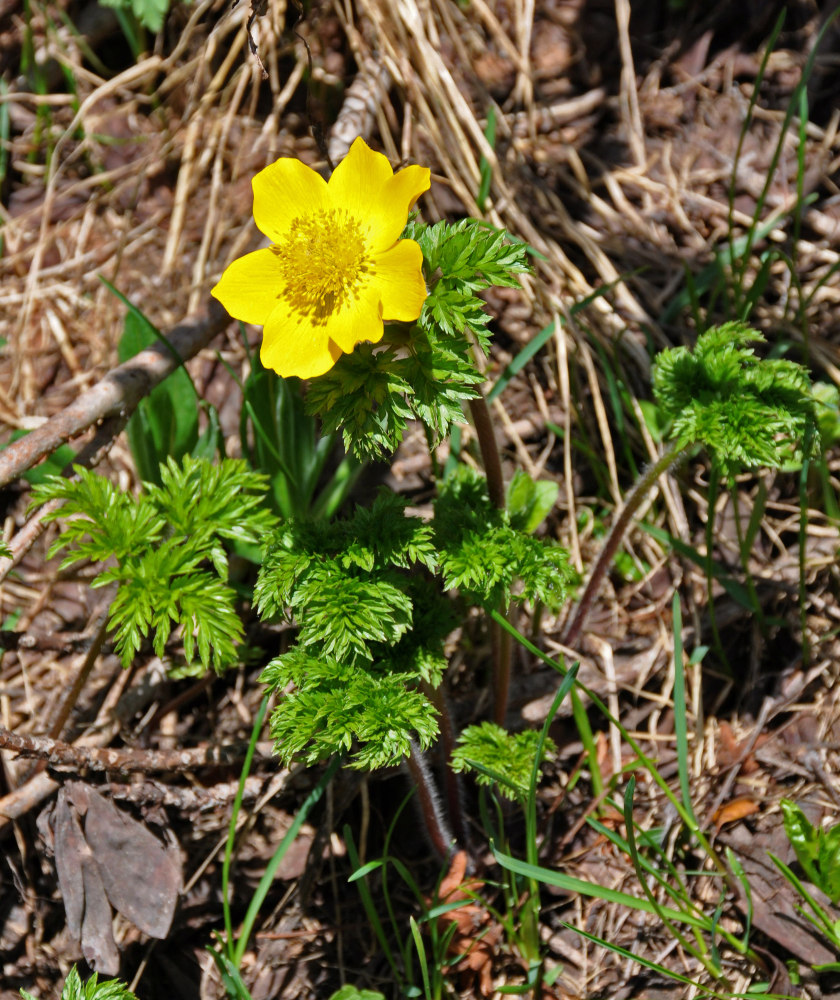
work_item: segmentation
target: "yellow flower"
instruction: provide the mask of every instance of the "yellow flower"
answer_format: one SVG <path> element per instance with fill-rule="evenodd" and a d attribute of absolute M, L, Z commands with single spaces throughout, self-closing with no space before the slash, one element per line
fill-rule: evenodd
<path fill-rule="evenodd" d="M 282 376 L 314 377 L 328 371 L 340 356 L 363 341 L 379 342 L 383 335 L 383 320 L 412 321 L 418 319 L 427 293 L 422 273 L 422 254 L 416 241 L 399 239 L 412 205 L 430 186 L 430 169 L 412 165 L 395 174 L 385 156 L 372 150 L 358 137 L 328 181 L 296 158 L 282 158 L 253 177 L 255 225 L 273 244 L 233 261 L 211 292 L 235 319 L 264 326 L 261 361 Z"/>

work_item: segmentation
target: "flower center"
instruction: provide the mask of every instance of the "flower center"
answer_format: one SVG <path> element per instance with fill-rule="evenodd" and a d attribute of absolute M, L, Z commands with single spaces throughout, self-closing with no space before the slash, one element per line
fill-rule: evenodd
<path fill-rule="evenodd" d="M 295 309 L 315 325 L 323 325 L 331 315 L 345 308 L 351 300 L 357 299 L 371 270 L 371 260 L 367 253 L 367 244 L 358 221 L 342 209 L 321 210 L 316 213 L 295 218 L 285 238 L 271 248 L 278 257 L 283 286 L 281 296 Z"/>

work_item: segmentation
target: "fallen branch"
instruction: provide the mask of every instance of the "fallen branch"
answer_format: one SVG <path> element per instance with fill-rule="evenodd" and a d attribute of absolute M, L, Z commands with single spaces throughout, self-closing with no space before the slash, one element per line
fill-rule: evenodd
<path fill-rule="evenodd" d="M 62 500 L 52 500 L 43 505 L 24 525 L 8 543 L 12 553 L 11 557 L 0 557 L 0 584 L 4 580 L 13 567 L 18 564 L 46 528 L 46 517 L 62 505 Z M 103 421 L 93 438 L 79 453 L 74 461 L 62 471 L 65 476 L 72 476 L 72 466 L 79 465 L 89 469 L 95 467 L 109 451 L 115 439 L 127 422 L 127 416 L 120 415 Z"/>
<path fill-rule="evenodd" d="M 0 725 L 0 748 L 14 752 L 22 756 L 45 760 L 49 766 L 70 768 L 77 772 L 83 770 L 133 772 L 177 772 L 242 762 L 249 746 L 245 743 L 178 750 L 115 749 L 79 746 L 42 736 L 32 736 L 17 734 Z"/>
<path fill-rule="evenodd" d="M 220 304 L 211 299 L 206 312 L 187 319 L 172 330 L 167 343 L 161 340 L 111 371 L 96 384 L 40 427 L 10 445 L 0 453 L 0 489 L 58 447 L 105 418 L 130 415 L 141 400 L 183 362 L 191 358 L 210 342 L 231 320 Z"/>

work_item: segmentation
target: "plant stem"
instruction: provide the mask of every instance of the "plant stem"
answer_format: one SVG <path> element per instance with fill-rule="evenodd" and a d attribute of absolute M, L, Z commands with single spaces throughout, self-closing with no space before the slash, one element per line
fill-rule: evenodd
<path fill-rule="evenodd" d="M 463 811 L 459 783 L 459 776 L 452 770 L 451 761 L 455 745 L 455 728 L 447 699 L 441 687 L 435 688 L 423 682 L 422 689 L 439 713 L 441 740 L 444 757 L 444 780 L 448 811 L 457 840 L 465 846 L 467 839 L 467 828 Z"/>
<path fill-rule="evenodd" d="M 713 461 L 710 468 L 708 492 L 708 511 L 705 528 L 705 566 L 707 597 L 710 624 L 713 642 L 716 654 L 724 666 L 729 677 L 733 677 L 733 672 L 722 643 L 722 639 L 718 628 L 714 600 L 714 528 L 715 514 L 719 492 L 720 474 L 717 464 Z"/>
<path fill-rule="evenodd" d="M 595 599 L 598 595 L 617 551 L 631 523 L 633 517 L 658 478 L 682 457 L 688 448 L 676 442 L 671 444 L 657 460 L 645 470 L 627 496 L 624 505 L 609 532 L 598 555 L 583 593 L 563 637 L 563 644 L 573 646 L 580 634 Z"/>
<path fill-rule="evenodd" d="M 92 633 L 90 644 L 83 663 L 78 672 L 71 689 L 65 697 L 55 717 L 51 720 L 47 733 L 49 737 L 56 739 L 60 736 L 102 649 L 107 632 L 108 619 L 113 592 L 100 607 L 97 616 Z"/>
<path fill-rule="evenodd" d="M 501 460 L 488 405 L 485 398 L 481 397 L 470 400 L 470 408 L 477 435 L 486 477 L 489 496 L 494 506 L 502 511 L 505 507 L 505 494 Z M 499 725 L 504 726 L 507 711 L 511 666 L 512 644 L 510 635 L 496 624 L 491 622 L 490 633 L 493 655 L 494 681 L 494 721 Z M 501 612 L 506 615 L 506 611 L 502 607 Z"/>
<path fill-rule="evenodd" d="M 431 844 L 442 859 L 448 860 L 452 852 L 452 848 L 455 838 L 447 826 L 430 770 L 423 753 L 418 744 L 412 741 L 411 752 L 406 759 L 408 769 L 417 789 L 418 799 Z"/>
<path fill-rule="evenodd" d="M 744 582 L 753 604 L 753 610 L 763 637 L 767 639 L 767 625 L 760 599 L 750 570 L 749 561 L 750 553 L 747 549 L 745 536 L 742 521 L 737 483 L 733 480 L 731 486 L 730 495 L 732 500 L 734 520 L 739 551 L 739 557 L 744 575 Z"/>
<path fill-rule="evenodd" d="M 485 398 L 482 396 L 469 401 L 470 409 L 476 431 L 487 481 L 488 491 L 492 503 L 498 509 L 504 509 L 505 505 L 504 485 L 500 455 L 489 409 Z"/>

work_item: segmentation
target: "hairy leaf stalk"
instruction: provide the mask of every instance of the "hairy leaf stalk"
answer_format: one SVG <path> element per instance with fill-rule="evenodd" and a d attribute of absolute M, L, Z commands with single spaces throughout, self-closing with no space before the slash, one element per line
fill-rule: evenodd
<path fill-rule="evenodd" d="M 486 476 L 489 496 L 494 506 L 499 509 L 505 509 L 505 493 L 500 454 L 488 406 L 485 397 L 470 399 L 470 408 L 476 431 Z M 500 725 L 504 725 L 507 710 L 510 679 L 512 644 L 510 634 L 502 629 L 495 623 L 491 623 L 490 631 L 494 666 L 494 721 Z M 501 613 L 508 615 L 503 607 Z"/>
<path fill-rule="evenodd" d="M 649 491 L 661 475 L 682 458 L 688 449 L 680 442 L 673 442 L 654 463 L 647 468 L 629 493 L 600 550 L 583 593 L 563 636 L 563 644 L 572 647 L 579 637 L 595 599 L 598 595 L 618 549 L 635 515 Z"/>
<path fill-rule="evenodd" d="M 423 753 L 418 744 L 412 741 L 411 752 L 406 759 L 406 765 L 417 789 L 419 803 L 432 846 L 442 859 L 447 860 L 452 852 L 455 837 L 448 828 L 430 770 Z"/>
<path fill-rule="evenodd" d="M 444 758 L 444 775 L 448 812 L 454 828 L 454 832 L 459 842 L 465 846 L 467 838 L 467 828 L 463 811 L 458 776 L 452 768 L 451 761 L 456 742 L 455 727 L 446 697 L 441 687 L 433 688 L 424 682 L 422 689 L 439 713 L 441 741 Z"/>

